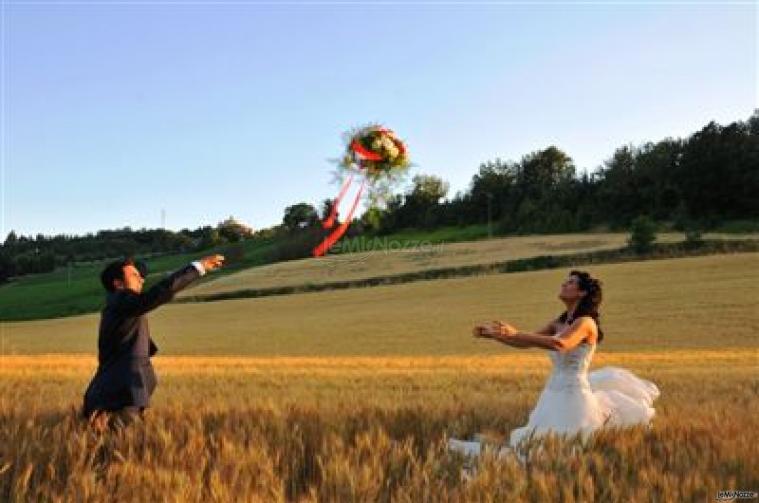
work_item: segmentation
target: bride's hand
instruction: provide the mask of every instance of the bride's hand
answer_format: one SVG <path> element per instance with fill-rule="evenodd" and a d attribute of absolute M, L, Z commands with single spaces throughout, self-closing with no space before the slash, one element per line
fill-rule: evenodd
<path fill-rule="evenodd" d="M 508 323 L 501 321 L 494 321 L 474 326 L 473 336 L 479 338 L 496 338 L 506 336 L 506 337 L 515 335 L 518 331 L 516 328 Z"/>
<path fill-rule="evenodd" d="M 476 325 L 473 329 L 473 336 L 476 338 L 492 338 L 494 334 L 493 327 L 488 323 L 482 324 Z"/>

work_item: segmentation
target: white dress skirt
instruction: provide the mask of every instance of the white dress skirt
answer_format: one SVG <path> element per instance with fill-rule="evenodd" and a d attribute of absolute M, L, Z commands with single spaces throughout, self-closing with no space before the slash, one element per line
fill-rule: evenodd
<path fill-rule="evenodd" d="M 564 353 L 556 351 L 549 352 L 553 366 L 552 372 L 534 408 L 530 414 L 527 424 L 511 431 L 508 445 L 502 454 L 511 449 L 517 449 L 521 442 L 531 436 L 536 437 L 552 432 L 570 435 L 580 434 L 584 437 L 604 426 L 623 427 L 638 425 L 649 425 L 655 413 L 653 403 L 660 393 L 658 388 L 654 383 L 641 378 L 624 368 L 608 366 L 591 372 L 587 372 L 597 344 L 580 343 L 575 349 Z M 482 447 L 480 443 L 449 438 L 449 449 L 469 455 L 479 455 Z"/>

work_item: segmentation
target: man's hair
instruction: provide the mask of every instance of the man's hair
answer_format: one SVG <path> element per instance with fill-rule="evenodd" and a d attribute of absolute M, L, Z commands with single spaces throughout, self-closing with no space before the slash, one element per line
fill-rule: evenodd
<path fill-rule="evenodd" d="M 108 264 L 102 272 L 100 277 L 103 287 L 109 292 L 115 291 L 113 283 L 117 279 L 122 281 L 125 279 L 124 276 L 123 268 L 128 265 L 134 265 L 144 278 L 146 275 L 146 267 L 144 263 L 140 262 L 136 262 L 133 258 L 129 257 L 124 259 L 115 261 Z"/>

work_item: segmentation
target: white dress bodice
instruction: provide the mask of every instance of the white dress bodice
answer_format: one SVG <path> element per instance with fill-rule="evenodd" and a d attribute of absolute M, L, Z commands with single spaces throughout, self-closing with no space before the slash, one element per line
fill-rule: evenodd
<path fill-rule="evenodd" d="M 549 354 L 552 364 L 552 370 L 545 387 L 555 391 L 568 391 L 580 389 L 585 389 L 590 390 L 590 384 L 588 380 L 588 372 L 593 355 L 595 351 L 596 345 L 583 342 L 571 351 L 567 352 L 551 351 Z"/>

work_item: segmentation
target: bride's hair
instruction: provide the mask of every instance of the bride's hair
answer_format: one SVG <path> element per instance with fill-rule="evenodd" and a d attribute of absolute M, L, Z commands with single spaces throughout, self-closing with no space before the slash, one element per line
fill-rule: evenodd
<path fill-rule="evenodd" d="M 599 310 L 602 299 L 602 285 L 601 281 L 593 277 L 588 273 L 584 271 L 572 270 L 569 275 L 577 277 L 578 281 L 578 289 L 587 293 L 580 301 L 574 312 L 574 319 L 584 316 L 589 316 L 593 318 L 598 328 L 598 343 L 602 342 L 604 335 L 600 323 L 600 314 Z M 559 322 L 566 322 L 569 314 L 565 311 L 559 318 Z"/>

